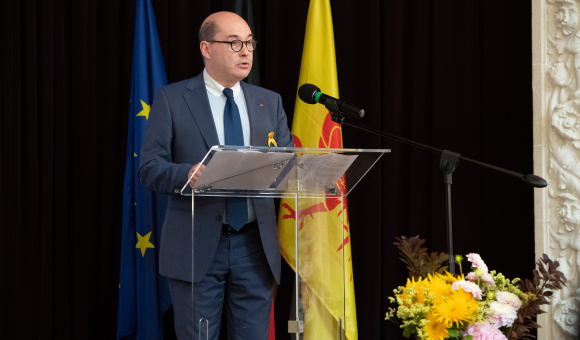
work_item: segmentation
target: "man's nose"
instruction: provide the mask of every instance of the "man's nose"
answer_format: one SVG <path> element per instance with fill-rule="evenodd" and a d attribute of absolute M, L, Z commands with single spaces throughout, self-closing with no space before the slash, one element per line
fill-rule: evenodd
<path fill-rule="evenodd" d="M 247 43 L 243 43 L 242 48 L 240 51 L 240 54 L 243 56 L 245 56 L 251 53 L 248 49 L 247 47 Z"/>

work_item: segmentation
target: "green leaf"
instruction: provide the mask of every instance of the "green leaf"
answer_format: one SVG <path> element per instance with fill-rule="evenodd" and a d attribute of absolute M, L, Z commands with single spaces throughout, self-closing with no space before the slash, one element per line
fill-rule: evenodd
<path fill-rule="evenodd" d="M 447 330 L 449 334 L 449 337 L 453 338 L 455 337 L 459 337 L 460 333 L 459 330 L 455 329 L 450 329 L 452 328 L 448 329 Z"/>
<path fill-rule="evenodd" d="M 413 326 L 409 326 L 405 328 L 403 332 L 403 336 L 406 336 L 404 337 L 409 338 L 414 332 L 416 328 Z"/>
<path fill-rule="evenodd" d="M 473 340 L 473 336 L 471 335 L 467 335 L 469 336 L 465 336 L 464 339 L 467 340 Z"/>

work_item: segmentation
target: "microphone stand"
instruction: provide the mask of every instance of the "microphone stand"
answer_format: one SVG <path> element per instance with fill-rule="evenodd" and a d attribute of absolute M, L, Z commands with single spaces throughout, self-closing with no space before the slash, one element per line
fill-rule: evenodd
<path fill-rule="evenodd" d="M 455 275 L 455 258 L 453 254 L 452 219 L 451 189 L 452 181 L 452 174 L 456 169 L 460 159 L 500 172 L 519 178 L 527 185 L 538 188 L 543 188 L 547 186 L 547 182 L 541 177 L 531 174 L 525 175 L 482 162 L 462 156 L 460 154 L 447 150 L 442 150 L 404 138 L 354 122 L 346 120 L 345 114 L 358 118 L 361 117 L 349 113 L 340 111 L 335 100 L 327 98 L 324 106 L 328 109 L 333 121 L 341 125 L 347 125 L 364 131 L 400 142 L 441 155 L 439 169 L 443 173 L 444 177 L 446 200 L 447 241 L 449 260 L 449 272 Z"/>

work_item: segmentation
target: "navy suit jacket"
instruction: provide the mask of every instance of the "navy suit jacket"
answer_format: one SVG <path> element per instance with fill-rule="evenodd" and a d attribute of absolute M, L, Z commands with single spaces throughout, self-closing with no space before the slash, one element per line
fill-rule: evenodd
<path fill-rule="evenodd" d="M 193 165 L 201 161 L 212 146 L 219 145 L 218 138 L 202 73 L 194 78 L 171 84 L 156 91 L 142 143 L 138 176 L 143 186 L 155 192 L 170 195 L 163 224 L 160 245 L 159 271 L 162 275 L 181 280 L 191 282 L 192 257 L 191 252 L 191 197 L 181 196 L 180 191 L 187 181 L 188 174 Z M 267 146 L 268 133 L 274 131 L 274 138 L 280 147 L 293 146 L 293 138 L 287 126 L 287 118 L 283 108 L 280 94 L 241 81 L 250 120 L 250 145 L 255 146 Z M 213 260 L 221 233 L 221 227 L 226 201 L 224 197 L 195 197 L 195 252 L 194 281 L 199 282 L 205 275 Z M 273 198 L 253 198 L 262 244 L 274 278 L 280 283 L 280 257 L 277 224 Z"/>

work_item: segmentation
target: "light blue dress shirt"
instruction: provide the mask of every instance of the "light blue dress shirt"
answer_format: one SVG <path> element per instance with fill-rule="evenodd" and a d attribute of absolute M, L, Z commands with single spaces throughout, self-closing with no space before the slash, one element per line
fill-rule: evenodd
<path fill-rule="evenodd" d="M 223 93 L 225 87 L 220 84 L 209 75 L 204 68 L 203 76 L 214 121 L 220 145 L 225 145 L 224 126 L 224 113 L 226 101 L 227 99 Z M 239 82 L 237 82 L 232 88 L 234 99 L 239 111 L 243 133 L 244 145 L 249 147 L 250 143 L 250 126 L 248 113 L 243 90 Z M 252 222 L 256 220 L 256 216 L 254 206 L 253 199 L 249 198 L 248 201 L 248 222 Z M 227 223 L 226 218 L 226 214 L 224 211 L 223 219 L 223 223 Z"/>

